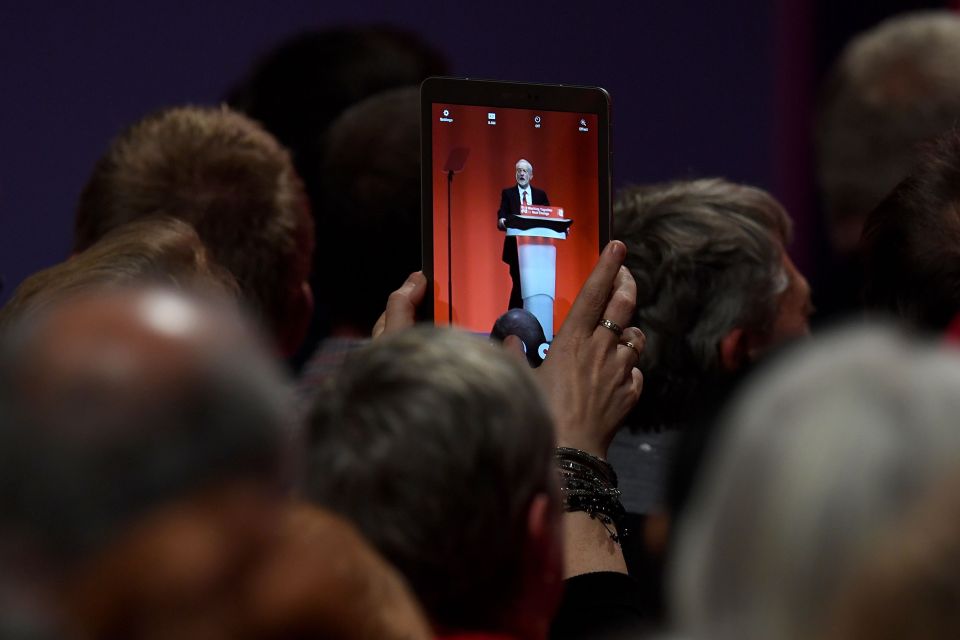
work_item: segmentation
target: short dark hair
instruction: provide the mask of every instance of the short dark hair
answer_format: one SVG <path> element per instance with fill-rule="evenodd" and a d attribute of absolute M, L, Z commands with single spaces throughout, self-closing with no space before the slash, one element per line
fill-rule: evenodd
<path fill-rule="evenodd" d="M 383 310 L 383 303 L 400 282 L 421 266 L 420 235 L 420 165 L 419 90 L 414 86 L 378 94 L 348 109 L 331 126 L 321 168 L 322 197 L 317 203 L 318 219 L 322 221 L 323 233 L 319 235 L 315 264 L 315 273 L 328 275 L 317 283 L 317 293 L 328 306 L 333 325 L 345 325 L 368 334 Z M 357 242 L 362 242 L 363 250 L 358 252 Z"/>
<path fill-rule="evenodd" d="M 309 422 L 310 451 L 307 492 L 311 499 L 352 519 L 364 535 L 405 575 L 434 622 L 445 627 L 471 630 L 496 629 L 509 613 L 520 592 L 523 550 L 527 534 L 527 515 L 532 499 L 541 492 L 557 496 L 552 465 L 553 432 L 547 409 L 529 372 L 499 349 L 467 334 L 430 327 L 417 329 L 380 340 L 352 355 L 315 408 Z"/>
<path fill-rule="evenodd" d="M 192 224 L 217 262 L 235 275 L 247 303 L 275 333 L 285 324 L 289 304 L 309 274 L 313 240 L 312 220 L 303 188 L 286 150 L 256 122 L 226 108 L 179 107 L 160 111 L 136 123 L 115 139 L 98 163 L 79 200 L 75 221 L 74 250 L 83 251 L 112 229 L 135 220 L 162 215 L 177 217 Z"/>
<path fill-rule="evenodd" d="M 491 338 L 501 342 L 511 335 L 518 337 L 522 341 L 527 361 L 534 369 L 542 364 L 543 360 L 539 352 L 539 347 L 547 342 L 543 328 L 538 319 L 530 311 L 520 308 L 514 308 L 507 311 L 497 318 L 490 333 Z"/>
<path fill-rule="evenodd" d="M 708 179 L 628 188 L 618 193 L 613 206 L 614 236 L 627 244 L 626 265 L 635 279 L 638 291 L 634 322 L 648 337 L 640 365 L 644 373 L 644 391 L 635 411 L 643 417 L 644 426 L 673 426 L 684 421 L 687 409 L 695 405 L 700 382 L 719 371 L 719 341 L 735 327 L 766 331 L 776 316 L 778 295 L 788 284 L 782 265 L 783 245 L 790 240 L 791 223 L 781 205 L 764 190 L 717 179 Z"/>
<path fill-rule="evenodd" d="M 952 131 L 928 147 L 923 159 L 910 176 L 901 182 L 868 217 L 861 240 L 861 251 L 864 268 L 863 302 L 870 309 L 888 312 L 921 329 L 943 331 L 960 309 L 960 131 Z"/>
<path fill-rule="evenodd" d="M 320 193 L 317 187 L 321 177 L 320 167 L 328 126 L 348 107 L 380 92 L 403 86 L 418 85 L 427 77 L 447 74 L 448 66 L 442 54 L 413 33 L 388 26 L 350 26 L 308 31 L 284 40 L 257 60 L 243 79 L 230 90 L 227 100 L 231 106 L 258 121 L 291 150 L 297 168 L 306 183 L 312 204 L 317 205 Z"/>

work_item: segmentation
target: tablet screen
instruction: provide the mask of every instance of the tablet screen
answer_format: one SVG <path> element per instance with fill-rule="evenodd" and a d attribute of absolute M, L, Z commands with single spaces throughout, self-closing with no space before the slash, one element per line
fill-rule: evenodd
<path fill-rule="evenodd" d="M 511 309 L 524 309 L 528 314 L 511 314 L 519 318 L 533 316 L 543 329 L 545 342 L 549 343 L 570 309 L 571 303 L 596 262 L 600 246 L 600 210 L 601 186 L 599 122 L 596 113 L 485 106 L 432 102 L 423 109 L 430 108 L 431 148 L 433 320 L 440 325 L 451 323 L 477 333 L 490 334 L 496 322 Z"/>

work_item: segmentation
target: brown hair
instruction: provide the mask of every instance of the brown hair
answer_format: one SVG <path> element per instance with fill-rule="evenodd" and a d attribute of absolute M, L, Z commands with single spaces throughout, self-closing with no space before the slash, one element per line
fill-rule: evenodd
<path fill-rule="evenodd" d="M 225 108 L 178 107 L 150 115 L 120 134 L 97 164 L 81 196 L 75 220 L 74 250 L 82 251 L 112 229 L 131 221 L 165 214 L 191 222 L 215 259 L 233 274 L 252 309 L 276 332 L 283 327 L 288 306 L 309 273 L 313 241 L 312 221 L 304 192 L 287 151 L 253 120 Z"/>
<path fill-rule="evenodd" d="M 923 161 L 866 219 L 860 246 L 864 269 L 863 301 L 868 308 L 888 312 L 919 328 L 935 331 L 943 331 L 960 308 L 960 132 L 950 132 L 928 148 Z"/>
<path fill-rule="evenodd" d="M 163 216 L 122 225 L 109 233 L 88 249 L 66 261 L 32 275 L 21 284 L 0 312 L 0 329 L 8 327 L 17 319 L 28 313 L 37 311 L 58 299 L 92 287 L 140 282 L 169 285 L 178 288 L 209 290 L 234 296 L 240 292 L 234 277 L 211 259 L 195 230 L 187 222 Z"/>

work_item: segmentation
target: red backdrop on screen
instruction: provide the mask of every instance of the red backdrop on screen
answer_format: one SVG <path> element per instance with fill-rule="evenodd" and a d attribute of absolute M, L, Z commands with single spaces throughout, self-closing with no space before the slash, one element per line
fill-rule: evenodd
<path fill-rule="evenodd" d="M 599 232 L 598 227 L 599 206 L 597 117 L 589 114 L 438 104 L 432 106 L 433 137 L 434 299 L 436 324 L 445 324 L 448 318 L 447 227 L 447 180 L 443 168 L 451 151 L 461 146 L 470 150 L 463 171 L 455 176 L 450 195 L 452 214 L 453 323 L 472 331 L 488 333 L 499 316 L 507 310 L 511 284 L 508 266 L 500 259 L 505 234 L 497 228 L 497 214 L 503 188 L 516 187 L 515 164 L 521 157 L 533 164 L 532 186 L 545 191 L 552 206 L 560 207 L 573 222 L 567 240 L 557 240 L 557 284 L 554 311 L 554 331 L 559 328 L 584 280 L 589 275 L 598 255 Z M 489 124 L 488 114 L 495 113 L 495 125 Z M 453 122 L 441 122 L 440 117 L 450 118 Z M 540 116 L 539 129 L 534 118 Z"/>

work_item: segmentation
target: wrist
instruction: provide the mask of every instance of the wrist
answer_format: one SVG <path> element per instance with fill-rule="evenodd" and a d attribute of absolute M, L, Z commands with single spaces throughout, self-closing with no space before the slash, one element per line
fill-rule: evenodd
<path fill-rule="evenodd" d="M 618 479 L 613 468 L 606 460 L 579 449 L 560 446 L 556 449 L 555 457 L 560 483 L 563 509 L 567 512 L 583 512 L 590 518 L 600 523 L 612 542 L 618 545 L 627 533 L 624 527 L 625 511 L 620 499 L 621 494 L 617 487 Z"/>
<path fill-rule="evenodd" d="M 572 435 L 564 434 L 561 429 L 557 439 L 557 447 L 575 449 L 582 451 L 601 459 L 606 460 L 609 446 L 607 442 L 599 442 L 594 438 L 584 435 Z"/>

